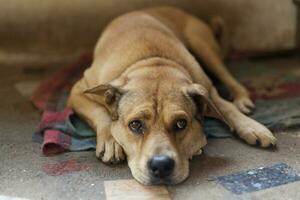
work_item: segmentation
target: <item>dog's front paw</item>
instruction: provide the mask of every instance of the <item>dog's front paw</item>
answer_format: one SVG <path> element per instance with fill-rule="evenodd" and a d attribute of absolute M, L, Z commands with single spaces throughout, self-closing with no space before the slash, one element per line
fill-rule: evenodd
<path fill-rule="evenodd" d="M 250 118 L 246 117 L 245 119 L 240 119 L 241 121 L 237 127 L 235 127 L 237 133 L 241 139 L 245 140 L 248 144 L 255 145 L 259 145 L 262 147 L 268 147 L 275 146 L 276 144 L 276 139 L 273 135 L 266 127 Z"/>
<path fill-rule="evenodd" d="M 251 111 L 255 106 L 251 99 L 246 95 L 245 96 L 241 96 L 234 98 L 234 101 L 233 102 L 238 109 L 242 112 L 246 114 L 250 113 Z"/>
<path fill-rule="evenodd" d="M 125 155 L 123 149 L 115 140 L 112 136 L 108 130 L 97 135 L 97 136 L 96 157 L 102 161 L 103 162 L 109 164 L 116 164 L 121 162 L 125 160 Z"/>

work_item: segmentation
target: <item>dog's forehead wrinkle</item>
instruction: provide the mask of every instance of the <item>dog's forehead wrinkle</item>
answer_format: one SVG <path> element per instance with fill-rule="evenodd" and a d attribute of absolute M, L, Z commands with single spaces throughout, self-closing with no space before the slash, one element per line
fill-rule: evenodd
<path fill-rule="evenodd" d="M 176 117 L 179 111 L 186 112 L 188 117 L 192 117 L 193 110 L 190 100 L 185 95 L 183 90 L 183 86 L 188 83 L 177 81 L 177 79 L 161 78 L 163 79 L 152 80 L 148 80 L 141 83 L 138 87 L 134 88 L 139 82 L 135 84 L 129 82 L 131 90 L 128 91 L 123 99 L 126 102 L 122 105 L 123 113 L 124 118 L 127 123 L 129 118 L 131 121 L 133 118 L 142 119 L 149 119 L 148 126 L 159 126 L 161 130 L 167 132 L 170 128 L 173 122 Z"/>

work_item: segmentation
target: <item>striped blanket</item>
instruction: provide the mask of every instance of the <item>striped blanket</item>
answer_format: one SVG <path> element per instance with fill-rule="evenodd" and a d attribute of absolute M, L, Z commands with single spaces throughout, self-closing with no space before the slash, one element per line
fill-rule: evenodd
<path fill-rule="evenodd" d="M 38 129 L 33 136 L 33 140 L 42 144 L 42 150 L 45 155 L 52 155 L 68 151 L 77 151 L 95 149 L 96 142 L 95 137 L 95 133 L 84 121 L 77 117 L 71 108 L 66 107 L 66 101 L 71 87 L 82 75 L 84 70 L 91 65 L 92 58 L 88 55 L 83 56 L 74 64 L 61 69 L 59 71 L 42 82 L 34 92 L 31 98 L 34 105 L 43 112 Z M 299 61 L 287 66 L 274 61 L 250 61 L 248 60 L 229 63 L 230 71 L 250 90 L 252 99 L 255 101 L 256 107 L 251 117 L 264 124 L 274 132 L 275 131 L 295 127 L 299 127 L 300 123 L 300 63 Z M 221 138 L 232 137 L 227 128 L 219 122 L 213 119 L 205 119 L 204 130 L 208 137 Z M 222 95 L 226 97 L 228 93 L 224 87 L 220 86 L 219 89 Z"/>

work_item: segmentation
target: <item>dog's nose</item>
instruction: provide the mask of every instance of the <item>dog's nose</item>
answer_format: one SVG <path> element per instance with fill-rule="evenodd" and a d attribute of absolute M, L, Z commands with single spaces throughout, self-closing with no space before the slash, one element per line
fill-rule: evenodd
<path fill-rule="evenodd" d="M 151 175 L 157 178 L 164 178 L 169 176 L 173 172 L 175 164 L 174 160 L 168 156 L 162 155 L 158 156 L 155 156 L 149 161 L 148 165 Z"/>

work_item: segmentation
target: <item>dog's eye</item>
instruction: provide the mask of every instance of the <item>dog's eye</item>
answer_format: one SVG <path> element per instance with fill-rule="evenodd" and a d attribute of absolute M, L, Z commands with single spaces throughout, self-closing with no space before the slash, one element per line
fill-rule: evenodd
<path fill-rule="evenodd" d="M 187 121 L 184 119 L 181 119 L 177 120 L 174 124 L 173 129 L 175 132 L 180 131 L 185 129 L 187 125 Z"/>
<path fill-rule="evenodd" d="M 131 131 L 135 133 L 142 134 L 144 130 L 144 125 L 142 121 L 140 120 L 133 120 L 135 121 L 131 121 L 128 126 Z"/>

